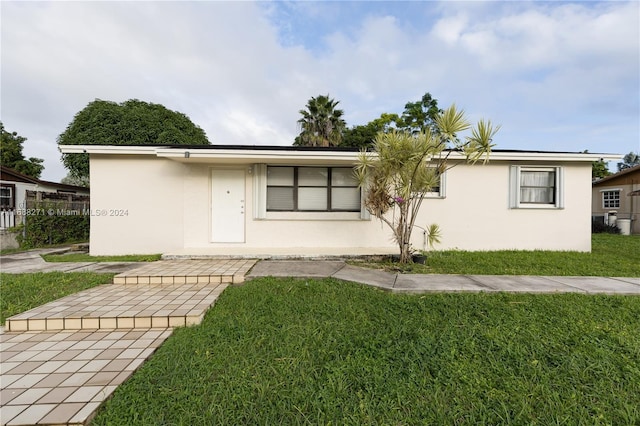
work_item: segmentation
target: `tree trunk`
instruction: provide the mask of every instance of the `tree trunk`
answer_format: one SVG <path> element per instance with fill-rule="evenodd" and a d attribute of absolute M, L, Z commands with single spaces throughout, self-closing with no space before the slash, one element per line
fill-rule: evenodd
<path fill-rule="evenodd" d="M 400 247 L 400 258 L 399 262 L 403 264 L 412 263 L 413 263 L 412 254 L 410 249 L 410 245 L 407 241 L 407 243 L 401 244 Z"/>
<path fill-rule="evenodd" d="M 398 239 L 400 247 L 400 263 L 406 264 L 408 263 L 412 263 L 412 254 L 411 245 L 410 241 L 411 231 L 408 227 L 407 214 L 407 205 L 403 205 L 401 208 L 401 217 L 399 222 L 398 231 Z"/>

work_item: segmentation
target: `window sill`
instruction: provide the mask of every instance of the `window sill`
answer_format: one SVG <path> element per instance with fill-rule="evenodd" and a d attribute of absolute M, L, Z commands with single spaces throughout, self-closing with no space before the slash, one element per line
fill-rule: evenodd
<path fill-rule="evenodd" d="M 267 212 L 265 218 L 257 220 L 285 220 L 290 221 L 294 220 L 307 221 L 343 221 L 347 220 L 354 221 L 369 220 L 367 219 L 362 219 L 360 212 Z"/>
<path fill-rule="evenodd" d="M 534 210 L 562 210 L 563 208 L 556 205 L 534 204 L 521 204 L 519 205 L 510 209 L 519 210 L 525 209 Z"/>

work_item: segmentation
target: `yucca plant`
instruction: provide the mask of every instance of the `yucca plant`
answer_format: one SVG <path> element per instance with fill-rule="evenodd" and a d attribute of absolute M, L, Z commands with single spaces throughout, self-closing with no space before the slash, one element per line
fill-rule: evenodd
<path fill-rule="evenodd" d="M 436 117 L 436 125 L 434 129 L 427 128 L 422 132 L 415 134 L 403 131 L 393 131 L 386 133 L 378 133 L 371 152 L 361 151 L 355 171 L 361 187 L 365 189 L 364 204 L 368 211 L 391 228 L 395 240 L 400 248 L 400 263 L 412 263 L 411 235 L 419 209 L 426 194 L 439 185 L 441 175 L 457 163 L 449 163 L 450 156 L 455 152 L 462 153 L 470 164 L 481 160 L 488 161 L 490 152 L 494 145 L 492 141 L 500 126 L 493 126 L 490 121 L 480 120 L 474 128 L 466 118 L 464 112 L 453 105 Z M 429 246 L 440 241 L 440 228 L 433 223 L 426 228 Z M 458 134 L 471 129 L 471 135 L 459 140 Z"/>

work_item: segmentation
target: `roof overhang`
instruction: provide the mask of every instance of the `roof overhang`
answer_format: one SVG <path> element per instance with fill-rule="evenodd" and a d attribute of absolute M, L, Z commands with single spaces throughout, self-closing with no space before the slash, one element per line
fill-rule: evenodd
<path fill-rule="evenodd" d="M 187 146 L 183 147 L 169 146 L 120 146 L 98 145 L 62 145 L 58 147 L 62 153 L 85 153 L 97 155 L 148 155 L 185 163 L 237 164 L 256 163 L 287 164 L 353 164 L 357 161 L 359 152 L 352 150 L 307 149 L 292 147 L 240 146 L 236 149 L 231 146 L 218 147 L 200 146 Z M 572 162 L 615 161 L 621 159 L 622 155 L 614 154 L 520 151 L 493 151 L 490 156 L 490 161 L 551 162 Z M 465 160 L 464 154 L 460 152 L 450 152 L 450 160 Z"/>

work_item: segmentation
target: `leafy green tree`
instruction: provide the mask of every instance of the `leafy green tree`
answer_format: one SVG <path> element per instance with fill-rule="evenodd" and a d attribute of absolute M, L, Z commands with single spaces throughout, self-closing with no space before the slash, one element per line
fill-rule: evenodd
<path fill-rule="evenodd" d="M 90 186 L 89 176 L 83 177 L 75 177 L 69 173 L 60 182 L 64 184 L 79 186 L 89 188 Z"/>
<path fill-rule="evenodd" d="M 0 159 L 3 166 L 13 169 L 20 173 L 39 179 L 44 168 L 43 159 L 33 157 L 25 158 L 23 154 L 23 145 L 27 138 L 17 135 L 17 132 L 10 132 L 6 131 L 2 122 L 0 122 Z"/>
<path fill-rule="evenodd" d="M 340 145 L 347 147 L 356 147 L 360 148 L 373 145 L 376 135 L 380 132 L 388 132 L 392 129 L 397 128 L 397 126 L 400 121 L 400 117 L 396 114 L 383 113 L 380 117 L 372 121 L 365 125 L 358 125 L 344 131 L 343 139 Z"/>
<path fill-rule="evenodd" d="M 600 179 L 609 176 L 611 173 L 608 168 L 608 163 L 601 159 L 602 160 L 592 162 L 592 179 Z"/>
<path fill-rule="evenodd" d="M 76 114 L 73 120 L 58 138 L 58 145 L 208 145 L 209 142 L 204 131 L 196 125 L 183 113 L 172 111 L 161 105 L 145 102 L 135 99 L 129 100 L 120 104 L 97 99 L 89 104 L 82 110 Z M 88 154 L 63 154 L 62 159 L 65 166 L 74 178 L 89 178 L 89 165 Z"/>
<path fill-rule="evenodd" d="M 437 131 L 437 127 L 435 124 L 435 118 L 443 112 L 438 106 L 438 102 L 431 94 L 426 92 L 419 101 L 406 103 L 404 111 L 401 116 L 394 113 L 384 113 L 379 117 L 370 122 L 365 125 L 359 125 L 345 130 L 341 146 L 352 147 L 357 147 L 372 146 L 377 133 L 382 132 L 389 132 L 395 129 L 403 130 L 413 133 L 418 133 L 429 128 L 433 131 Z"/>
<path fill-rule="evenodd" d="M 319 146 L 323 147 L 336 146 L 340 144 L 342 140 L 342 136 L 346 126 L 345 120 L 342 118 L 344 111 L 336 108 L 339 102 L 332 99 L 327 95 L 321 95 L 311 98 L 307 103 L 306 108 L 298 112 L 303 116 L 297 121 L 301 132 L 294 142 L 294 145 L 301 146 Z"/>
<path fill-rule="evenodd" d="M 413 133 L 425 132 L 429 128 L 433 131 L 437 131 L 437 127 L 435 120 L 442 111 L 438 106 L 437 100 L 433 98 L 431 94 L 427 92 L 422 97 L 420 101 L 410 102 L 405 105 L 405 109 L 401 117 L 401 120 L 398 127 Z"/>
<path fill-rule="evenodd" d="M 462 153 L 470 164 L 482 159 L 486 162 L 493 147 L 493 138 L 500 126 L 493 126 L 490 121 L 480 120 L 469 135 L 461 142 L 456 135 L 471 128 L 471 124 L 465 117 L 464 113 L 453 105 L 434 117 L 434 127 L 426 126 L 424 130 L 414 134 L 406 130 L 393 130 L 387 133 L 380 132 L 376 137 L 372 152 L 362 151 L 356 169 L 360 186 L 365 189 L 364 205 L 370 213 L 389 226 L 400 249 L 400 263 L 412 263 L 411 234 L 424 197 L 433 188 L 439 185 L 440 175 L 453 166 L 447 162 L 452 154 Z M 428 227 L 427 233 L 430 245 L 439 242 L 440 234 L 438 226 L 434 224 Z"/>
<path fill-rule="evenodd" d="M 618 163 L 617 164 L 618 171 L 620 171 L 633 167 L 637 165 L 640 165 L 640 157 L 639 153 L 630 152 L 623 157 L 623 161 Z"/>

